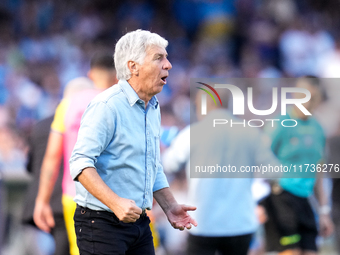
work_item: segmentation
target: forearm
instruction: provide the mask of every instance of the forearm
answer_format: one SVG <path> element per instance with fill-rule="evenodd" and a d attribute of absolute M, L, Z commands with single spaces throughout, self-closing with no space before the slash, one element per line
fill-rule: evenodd
<path fill-rule="evenodd" d="M 39 184 L 39 188 L 37 196 L 37 200 L 41 201 L 42 202 L 49 203 L 50 199 L 52 195 L 55 184 L 56 181 L 59 174 L 59 172 L 61 161 L 61 157 L 45 157 L 41 168 L 40 179 Z"/>
<path fill-rule="evenodd" d="M 323 180 L 321 175 L 319 175 L 316 181 L 315 188 L 315 195 L 318 201 L 320 207 L 323 206 L 328 205 L 328 200 L 326 195 L 324 191 Z"/>
<path fill-rule="evenodd" d="M 120 197 L 108 187 L 108 186 L 102 179 L 99 175 L 95 168 L 89 167 L 90 168 L 85 168 L 78 177 L 78 181 L 84 186 L 86 190 L 99 200 L 101 202 L 107 206 L 113 211 L 117 206 L 119 202 Z"/>
<path fill-rule="evenodd" d="M 167 187 L 156 191 L 153 194 L 155 199 L 160 206 L 166 214 L 168 210 L 175 205 L 177 205 L 177 202 L 174 197 L 170 190 L 171 189 Z"/>
<path fill-rule="evenodd" d="M 59 133 L 54 132 L 50 132 L 46 150 L 43 161 L 40 174 L 39 191 L 38 190 L 37 200 L 42 202 L 49 203 L 53 190 L 56 180 L 58 176 L 61 164 L 63 152 L 63 135 Z"/>
<path fill-rule="evenodd" d="M 328 200 L 323 188 L 323 181 L 322 176 L 320 173 L 316 181 L 315 190 L 315 195 L 318 200 L 319 204 L 318 212 L 319 214 L 320 235 L 326 237 L 331 235 L 333 231 L 334 227 L 330 216 L 331 209 L 329 205 L 328 204 Z"/>

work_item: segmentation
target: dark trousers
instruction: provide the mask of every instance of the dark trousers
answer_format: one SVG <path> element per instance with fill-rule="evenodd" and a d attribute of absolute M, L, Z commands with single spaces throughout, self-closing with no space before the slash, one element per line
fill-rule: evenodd
<path fill-rule="evenodd" d="M 265 229 L 266 249 L 268 252 L 273 251 L 281 252 L 292 249 L 300 249 L 303 251 L 313 251 L 317 252 L 316 240 L 318 233 L 315 216 L 310 204 L 307 198 L 299 197 L 287 191 L 283 191 L 279 194 L 275 194 L 271 193 L 268 197 L 264 198 L 260 203 L 266 210 L 268 217 L 268 219 L 264 225 Z"/>
<path fill-rule="evenodd" d="M 335 227 L 335 241 L 338 253 L 339 255 L 340 253 L 340 203 L 338 203 L 337 201 L 333 203 L 332 214 L 333 219 Z"/>
<path fill-rule="evenodd" d="M 134 223 L 125 223 L 121 221 L 112 213 L 105 211 L 97 211 L 77 206 L 74 217 L 75 225 L 75 229 L 77 237 L 77 244 L 81 255 L 88 255 L 92 254 L 101 255 L 153 255 L 155 254 L 152 234 L 149 226 L 150 220 L 146 214 L 142 216 Z"/>
<path fill-rule="evenodd" d="M 241 235 L 242 236 L 219 237 L 210 237 L 196 236 L 190 234 L 188 240 L 188 244 L 187 255 L 215 255 L 217 251 L 222 255 L 247 255 L 247 254 L 252 237 L 253 234 Z"/>

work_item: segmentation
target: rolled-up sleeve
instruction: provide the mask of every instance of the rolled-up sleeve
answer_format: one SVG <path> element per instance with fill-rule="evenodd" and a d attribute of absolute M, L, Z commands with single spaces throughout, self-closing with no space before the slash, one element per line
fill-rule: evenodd
<path fill-rule="evenodd" d="M 86 168 L 91 167 L 95 168 L 95 163 L 97 162 L 97 158 L 105 149 L 113 138 L 116 124 L 115 121 L 115 112 L 104 102 L 100 101 L 96 101 L 91 103 L 84 113 L 82 119 L 78 135 L 77 141 L 74 148 L 69 162 L 70 164 L 70 172 L 73 180 L 77 181 L 78 175 Z"/>
<path fill-rule="evenodd" d="M 164 188 L 169 187 L 169 185 L 165 174 L 163 170 L 163 166 L 160 164 L 159 163 L 156 175 L 155 182 L 153 188 L 153 192 Z"/>

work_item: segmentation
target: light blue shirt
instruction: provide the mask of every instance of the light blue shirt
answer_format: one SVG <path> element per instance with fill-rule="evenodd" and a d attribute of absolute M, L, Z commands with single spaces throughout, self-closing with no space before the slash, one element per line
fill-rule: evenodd
<path fill-rule="evenodd" d="M 153 192 L 169 186 L 160 161 L 160 110 L 156 96 L 152 97 L 145 110 L 145 104 L 126 80 L 120 80 L 117 85 L 111 87 L 94 98 L 83 115 L 77 141 L 70 160 L 70 170 L 72 178 L 76 181 L 76 194 L 74 201 L 80 205 L 95 210 L 111 210 L 86 190 L 77 180 L 77 176 L 87 167 L 94 167 L 105 183 L 120 197 L 134 200 L 141 209 L 152 209 Z"/>
<path fill-rule="evenodd" d="M 212 162 L 227 166 L 230 164 L 238 169 L 242 166 L 256 166 L 262 164 L 280 165 L 270 148 L 269 143 L 265 143 L 263 135 L 257 128 L 241 127 L 230 128 L 222 126 L 214 132 L 206 133 L 206 126 L 211 126 L 212 120 L 218 118 L 239 121 L 228 111 L 224 109 L 219 109 L 210 112 L 202 121 L 194 124 L 190 127 L 184 128 L 172 142 L 170 147 L 163 155 L 163 163 L 166 171 L 173 172 L 180 170 L 183 165 L 186 164 L 187 174 L 190 175 L 190 165 L 194 162 L 199 162 L 203 165 L 211 165 Z M 215 237 L 243 235 L 253 233 L 257 230 L 259 224 L 256 217 L 255 210 L 256 203 L 252 195 L 252 180 L 253 174 L 248 174 L 244 173 L 240 178 L 188 178 L 188 203 L 197 206 L 197 210 L 189 213 L 197 221 L 198 226 L 189 230 L 192 235 Z M 203 134 L 198 140 L 195 132 Z"/>

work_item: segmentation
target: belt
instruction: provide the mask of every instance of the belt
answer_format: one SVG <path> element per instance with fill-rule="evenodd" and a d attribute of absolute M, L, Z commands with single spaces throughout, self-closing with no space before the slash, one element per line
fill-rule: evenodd
<path fill-rule="evenodd" d="M 109 211 L 103 210 L 93 210 L 89 208 L 81 206 L 77 204 L 77 208 L 81 209 L 82 210 L 82 214 L 83 214 L 83 210 L 85 214 L 86 210 L 96 211 L 105 212 L 115 215 L 114 213 Z M 140 218 L 143 218 L 147 216 L 146 209 L 142 209 L 142 213 L 140 214 Z"/>

